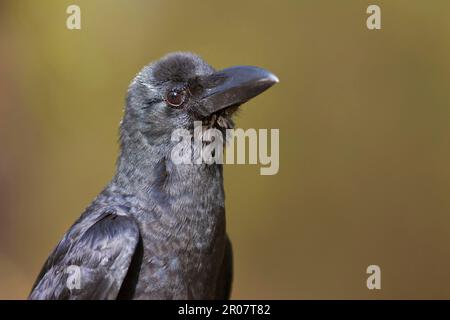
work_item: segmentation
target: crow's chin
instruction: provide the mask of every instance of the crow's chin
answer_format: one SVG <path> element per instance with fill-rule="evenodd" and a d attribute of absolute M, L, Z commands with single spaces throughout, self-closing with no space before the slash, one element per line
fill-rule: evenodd
<path fill-rule="evenodd" d="M 215 112 L 208 117 L 204 123 L 207 127 L 212 128 L 216 128 L 221 130 L 226 129 L 230 129 L 234 128 L 234 123 L 232 119 L 233 116 L 239 108 L 239 105 L 233 105 L 231 106 L 230 106 Z"/>

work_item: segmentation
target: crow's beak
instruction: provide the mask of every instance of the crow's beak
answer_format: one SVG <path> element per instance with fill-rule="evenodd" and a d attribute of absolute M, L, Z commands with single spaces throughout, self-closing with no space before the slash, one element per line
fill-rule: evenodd
<path fill-rule="evenodd" d="M 207 116 L 213 113 L 231 106 L 236 106 L 242 104 L 266 90 L 279 81 L 275 75 L 264 69 L 251 66 L 237 66 L 218 71 L 202 79 L 201 84 L 204 90 L 201 99 L 201 112 L 203 116 Z"/>

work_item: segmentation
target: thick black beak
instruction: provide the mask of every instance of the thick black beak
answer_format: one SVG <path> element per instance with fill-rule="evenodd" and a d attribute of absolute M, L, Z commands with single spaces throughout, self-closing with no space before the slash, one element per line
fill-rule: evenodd
<path fill-rule="evenodd" d="M 219 71 L 202 79 L 202 86 L 204 90 L 201 100 L 201 106 L 202 110 L 198 110 L 205 116 L 206 116 L 225 108 L 242 104 L 266 90 L 279 81 L 275 75 L 264 69 L 252 66 L 236 66 Z"/>

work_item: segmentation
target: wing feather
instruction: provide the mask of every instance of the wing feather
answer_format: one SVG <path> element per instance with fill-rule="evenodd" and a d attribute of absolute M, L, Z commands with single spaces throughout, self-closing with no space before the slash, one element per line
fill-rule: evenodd
<path fill-rule="evenodd" d="M 135 221 L 129 217 L 112 213 L 105 213 L 88 226 L 82 223 L 75 224 L 58 245 L 45 264 L 30 294 L 29 299 L 116 299 L 127 273 L 140 238 L 139 229 Z"/>

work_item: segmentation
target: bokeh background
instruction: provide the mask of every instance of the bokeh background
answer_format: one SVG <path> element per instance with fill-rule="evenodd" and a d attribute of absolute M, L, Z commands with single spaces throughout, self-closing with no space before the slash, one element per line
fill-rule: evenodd
<path fill-rule="evenodd" d="M 274 176 L 260 176 L 257 165 L 225 166 L 228 230 L 234 246 L 236 268 L 232 298 L 295 299 L 450 298 L 450 2 L 445 0 L 347 1 L 203 1 L 47 0 L 43 1 L 1 0 L 0 5 L 0 299 L 25 299 L 45 259 L 67 229 L 113 175 L 117 151 L 118 128 L 128 84 L 141 67 L 169 52 L 183 50 L 196 52 L 217 68 L 246 64 L 262 66 L 277 74 L 282 81 L 265 94 L 247 104 L 237 119 L 238 126 L 244 128 L 280 128 L 280 172 Z M 366 7 L 377 3 L 382 9 L 382 30 L 371 31 L 366 28 Z M 380 265 L 382 273 L 382 289 L 369 291 L 366 287 L 366 267 L 372 264 Z M 82 29 L 71 31 L 66 28 L 66 9 L 71 3 L 81 6 Z"/>

